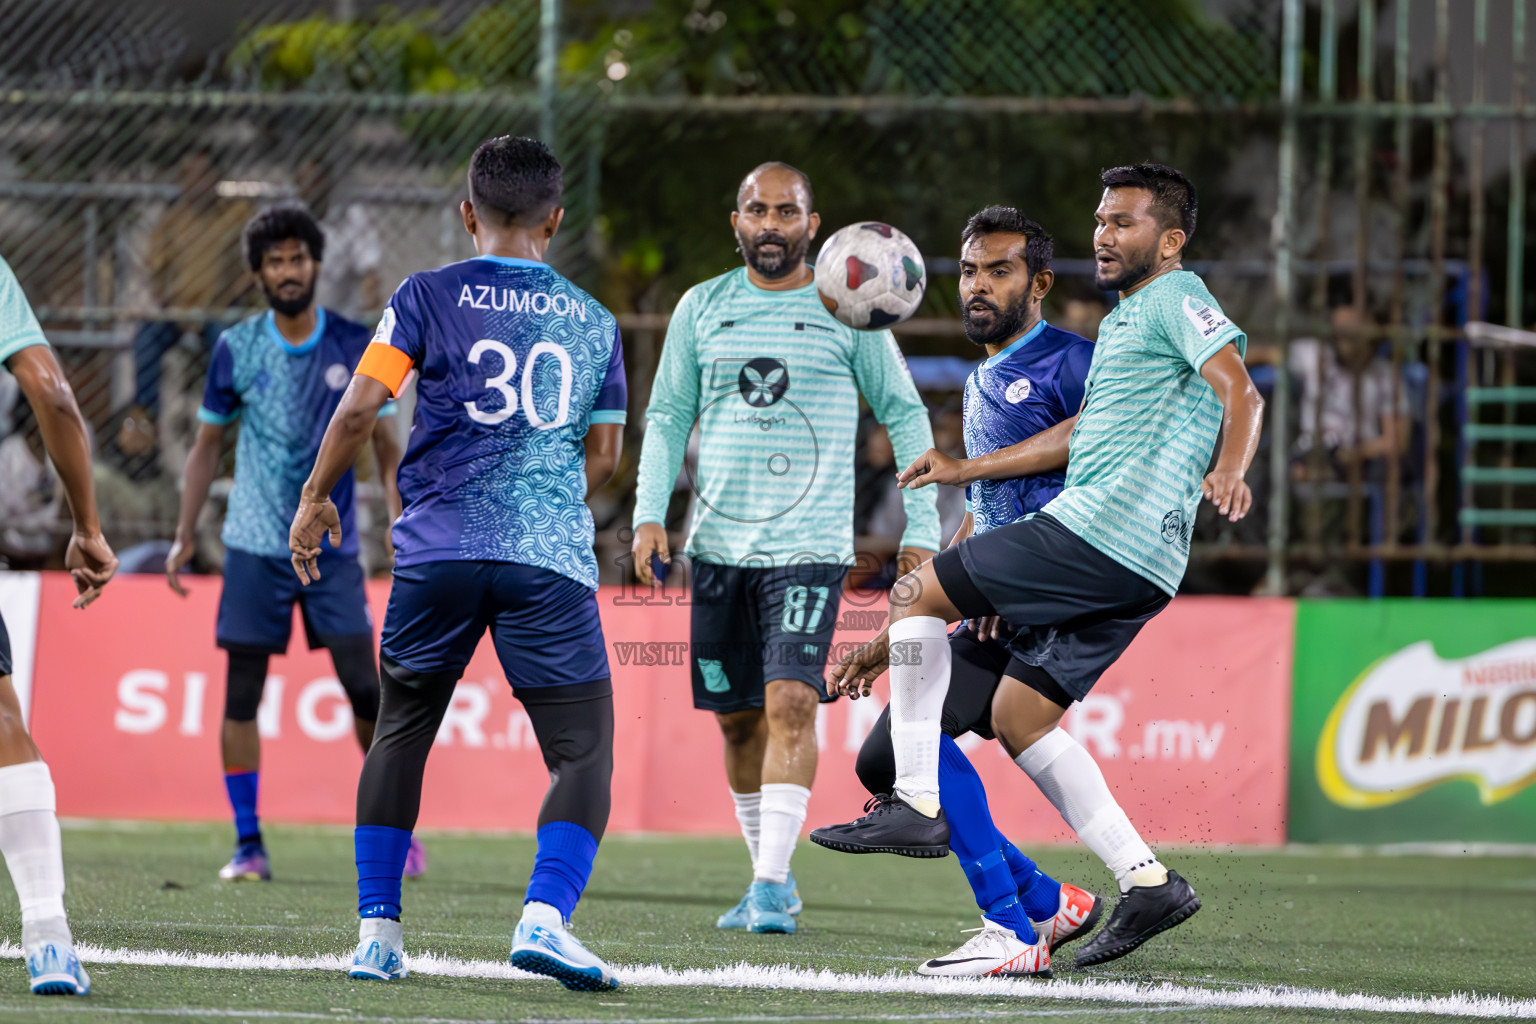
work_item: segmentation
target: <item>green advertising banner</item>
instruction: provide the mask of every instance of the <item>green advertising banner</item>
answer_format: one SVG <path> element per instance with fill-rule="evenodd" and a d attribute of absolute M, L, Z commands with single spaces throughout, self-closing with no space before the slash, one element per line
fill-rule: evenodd
<path fill-rule="evenodd" d="M 1296 622 L 1288 836 L 1292 841 L 1373 843 L 1431 841 L 1536 843 L 1536 601 L 1338 600 L 1299 602 Z"/>

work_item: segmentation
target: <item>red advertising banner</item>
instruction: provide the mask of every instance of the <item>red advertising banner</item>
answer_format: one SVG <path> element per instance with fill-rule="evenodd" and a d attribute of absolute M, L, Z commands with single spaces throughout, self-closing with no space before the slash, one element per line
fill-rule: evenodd
<path fill-rule="evenodd" d="M 1284 839 L 1294 606 L 1279 600 L 1180 598 L 1153 622 L 1065 723 L 1098 759 L 1127 812 L 1150 839 L 1273 844 Z M 217 820 L 227 815 L 218 754 L 225 660 L 212 639 L 220 580 L 188 578 L 189 598 L 177 598 L 159 577 L 123 577 L 86 613 L 71 611 L 72 584 L 65 574 L 46 574 L 40 596 L 32 719 L 34 734 L 52 768 L 62 814 L 76 817 Z M 721 765 L 720 738 L 712 716 L 692 709 L 687 662 L 688 606 L 639 602 L 633 592 L 606 588 L 599 595 L 617 698 L 613 831 L 734 833 L 737 828 Z M 460 683 L 428 765 L 421 822 L 423 828 L 531 829 L 548 780 L 532 730 L 486 641 Z M 360 753 L 352 735 L 350 711 L 325 652 L 309 652 L 297 622 L 289 655 L 273 658 L 258 722 L 263 739 L 261 812 L 272 821 L 351 823 Z M 867 798 L 853 773 L 854 754 L 884 705 L 884 680 L 875 699 L 823 705 L 818 725 L 821 759 L 807 826 L 849 819 Z M 1059 816 L 998 747 L 969 736 L 962 742 L 985 779 L 998 825 L 1019 842 L 1070 838 Z M 861 641 L 879 628 L 883 600 L 846 601 L 837 644 Z M 388 583 L 369 584 L 376 620 L 382 619 Z"/>

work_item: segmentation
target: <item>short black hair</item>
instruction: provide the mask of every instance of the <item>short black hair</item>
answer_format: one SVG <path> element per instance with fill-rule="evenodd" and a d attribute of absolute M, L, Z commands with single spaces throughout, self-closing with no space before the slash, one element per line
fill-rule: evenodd
<path fill-rule="evenodd" d="M 806 213 L 814 212 L 814 189 L 807 173 L 794 166 L 782 161 L 767 161 L 757 166 L 744 177 L 738 187 L 737 200 L 739 206 L 748 179 L 765 170 L 776 170 L 786 172 L 798 176 L 805 190 L 807 205 Z"/>
<path fill-rule="evenodd" d="M 479 216 L 499 221 L 499 226 L 529 226 L 546 216 L 560 203 L 563 191 L 563 167 L 547 145 L 533 138 L 507 135 L 489 139 L 479 145 L 471 158 L 468 176 L 469 198 Z"/>
<path fill-rule="evenodd" d="M 1013 207 L 992 204 L 973 215 L 967 222 L 961 236 L 962 248 L 975 237 L 994 234 L 1017 234 L 1026 237 L 1025 258 L 1026 268 L 1031 278 L 1043 271 L 1051 268 L 1054 255 L 1053 238 L 1040 224 Z"/>
<path fill-rule="evenodd" d="M 248 265 L 253 272 L 260 269 L 265 254 L 274 244 L 296 238 L 305 243 L 311 257 L 317 261 L 323 260 L 325 234 L 307 207 L 296 201 L 287 201 L 263 208 L 245 226 L 242 233 L 242 244 Z"/>
<path fill-rule="evenodd" d="M 1158 213 L 1165 229 L 1179 228 L 1186 234 L 1186 242 L 1192 238 L 1196 227 L 1198 201 L 1195 187 L 1181 171 L 1163 164 L 1145 162 L 1133 165 L 1110 168 L 1101 172 L 1101 181 L 1106 189 L 1125 188 L 1139 188 L 1148 191 L 1152 197 L 1152 208 Z"/>

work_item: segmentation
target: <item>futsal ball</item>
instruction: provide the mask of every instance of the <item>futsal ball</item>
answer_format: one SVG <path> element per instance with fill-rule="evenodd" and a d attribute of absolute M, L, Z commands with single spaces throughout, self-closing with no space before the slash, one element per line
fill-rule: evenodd
<path fill-rule="evenodd" d="M 879 222 L 857 222 L 832 233 L 821 248 L 815 266 L 815 280 L 821 300 L 836 319 L 853 328 L 872 330 L 885 328 L 910 318 L 918 308 L 925 292 L 926 277 L 923 257 L 911 240 L 895 227 Z"/>

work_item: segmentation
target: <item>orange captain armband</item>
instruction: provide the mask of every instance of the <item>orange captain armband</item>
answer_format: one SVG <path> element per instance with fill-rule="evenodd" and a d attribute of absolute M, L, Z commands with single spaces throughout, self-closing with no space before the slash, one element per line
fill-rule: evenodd
<path fill-rule="evenodd" d="M 355 371 L 355 375 L 364 375 L 381 383 L 388 388 L 393 397 L 397 397 L 413 365 L 413 360 L 405 353 L 387 344 L 375 341 L 368 345 Z"/>

